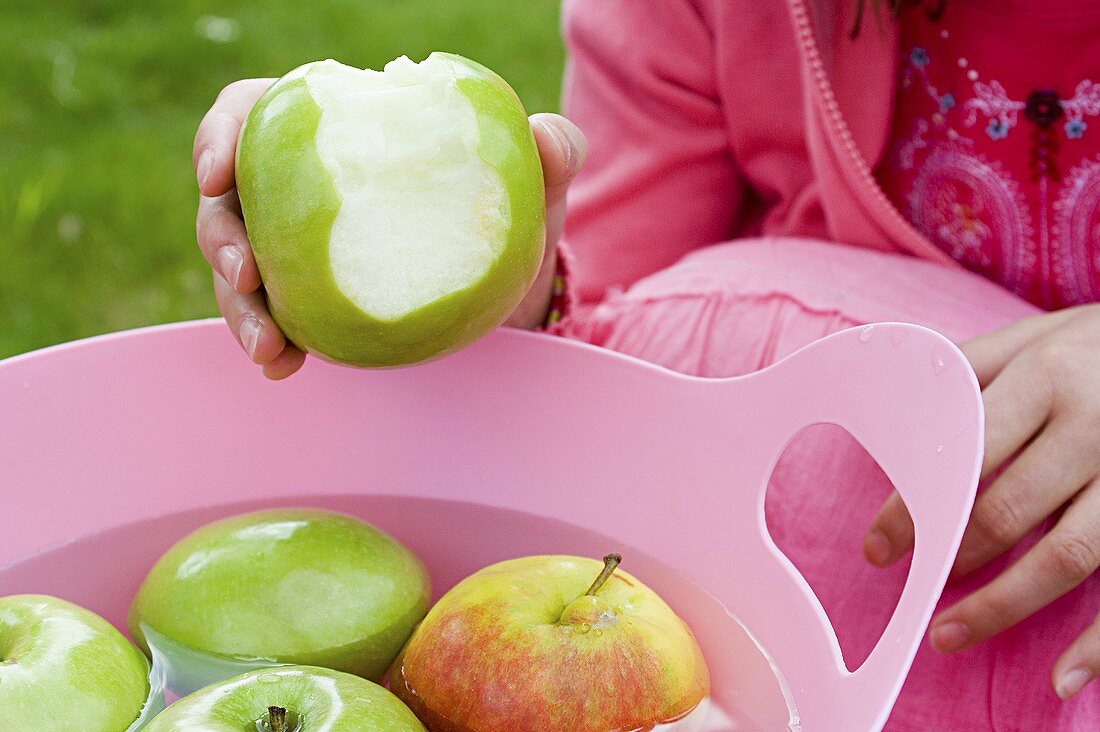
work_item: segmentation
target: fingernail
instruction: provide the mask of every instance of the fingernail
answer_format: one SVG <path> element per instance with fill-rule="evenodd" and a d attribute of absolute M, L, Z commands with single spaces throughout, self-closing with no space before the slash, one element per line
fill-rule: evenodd
<path fill-rule="evenodd" d="M 217 257 L 219 268 L 223 276 L 230 285 L 237 290 L 240 275 L 243 264 L 243 256 L 238 247 L 234 245 L 224 245 L 217 250 Z"/>
<path fill-rule="evenodd" d="M 587 143 L 580 131 L 571 123 L 563 119 L 549 119 L 540 117 L 537 120 L 540 125 L 550 136 L 562 159 L 564 167 L 570 174 L 574 174 L 580 167 L 586 155 Z"/>
<path fill-rule="evenodd" d="M 892 546 L 886 536 L 881 531 L 873 530 L 866 535 L 864 542 L 864 550 L 865 554 L 872 563 L 878 566 L 885 566 L 889 564 L 892 558 L 893 554 Z"/>
<path fill-rule="evenodd" d="M 1065 700 L 1077 694 L 1092 678 L 1091 672 L 1086 669 L 1078 668 L 1070 671 L 1062 675 L 1059 679 L 1056 685 L 1056 692 L 1059 697 Z"/>
<path fill-rule="evenodd" d="M 588 145 L 586 137 L 580 129 L 569 120 L 564 119 L 562 123 L 564 127 L 563 134 L 568 137 L 573 155 L 572 162 L 574 171 L 578 170 L 583 164 L 587 156 L 588 150 Z"/>
<path fill-rule="evenodd" d="M 572 164 L 573 152 L 568 140 L 564 136 L 557 126 L 544 119 L 541 118 L 537 120 L 539 124 L 547 133 L 553 142 L 564 165 L 567 170 L 572 170 Z"/>
<path fill-rule="evenodd" d="M 952 621 L 940 625 L 934 628 L 931 633 L 931 640 L 934 647 L 941 652 L 951 652 L 959 649 L 969 641 L 971 634 L 968 626 L 956 621 Z"/>
<path fill-rule="evenodd" d="M 241 324 L 239 333 L 242 344 L 251 359 L 255 361 L 255 355 L 259 337 L 263 328 L 262 324 L 255 317 L 245 317 Z"/>
<path fill-rule="evenodd" d="M 196 168 L 198 181 L 200 189 L 204 187 L 210 175 L 213 165 L 213 151 L 207 148 L 200 155 Z"/>

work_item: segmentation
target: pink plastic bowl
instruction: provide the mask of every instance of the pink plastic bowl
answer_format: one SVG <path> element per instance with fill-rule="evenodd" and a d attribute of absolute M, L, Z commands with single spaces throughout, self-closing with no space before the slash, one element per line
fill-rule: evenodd
<path fill-rule="evenodd" d="M 534 553 L 625 554 L 626 567 L 660 592 L 697 632 L 713 674 L 713 710 L 705 728 L 848 732 L 879 729 L 889 714 L 946 579 L 974 498 L 983 441 L 980 390 L 963 356 L 943 337 L 914 325 L 882 324 L 836 334 L 755 375 L 726 381 L 690 378 L 599 349 L 551 337 L 504 330 L 441 362 L 396 371 L 358 371 L 311 360 L 299 376 L 270 384 L 241 355 L 220 320 L 129 331 L 0 361 L 0 514 L 0 595 L 38 591 L 71 599 L 122 625 L 132 595 L 154 559 L 184 533 L 217 517 L 262 506 L 309 504 L 353 513 L 390 531 L 426 559 L 438 593 L 493 560 Z M 789 440 L 804 427 L 835 423 L 851 432 L 883 467 L 914 514 L 917 538 L 910 578 L 883 636 L 863 666 L 846 671 L 836 636 L 812 590 L 770 539 L 764 523 L 764 493 L 773 467 Z"/>

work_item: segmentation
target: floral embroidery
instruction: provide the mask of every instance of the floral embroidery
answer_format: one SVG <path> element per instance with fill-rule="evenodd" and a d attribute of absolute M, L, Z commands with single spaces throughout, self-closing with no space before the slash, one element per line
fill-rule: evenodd
<path fill-rule="evenodd" d="M 1084 80 L 1077 85 L 1073 98 L 1062 101 L 1062 106 L 1067 116 L 1067 133 L 1071 122 L 1081 123 L 1079 128 L 1082 133 L 1088 126 L 1083 121 L 1084 115 L 1093 116 L 1100 115 L 1100 84 L 1096 84 L 1089 80 Z"/>
<path fill-rule="evenodd" d="M 994 140 L 1000 140 L 1008 136 L 1009 127 L 1006 123 L 998 119 L 991 119 L 986 129 L 986 131 L 990 138 Z"/>
<path fill-rule="evenodd" d="M 1057 93 L 1051 89 L 1041 89 L 1031 93 L 1026 101 L 1025 116 L 1040 127 L 1046 129 L 1065 115 L 1065 111 Z"/>
<path fill-rule="evenodd" d="M 928 148 L 929 144 L 925 137 L 929 131 L 929 125 L 927 121 L 923 120 L 917 120 L 913 134 L 908 141 L 903 144 L 899 149 L 897 153 L 897 158 L 898 166 L 905 171 L 914 168 L 916 155 L 918 151 Z"/>
<path fill-rule="evenodd" d="M 1080 139 L 1083 135 L 1088 126 L 1083 120 L 1077 119 L 1071 119 L 1063 125 L 1068 139 Z"/>
<path fill-rule="evenodd" d="M 1063 178 L 1058 157 L 1083 146 L 1071 142 L 1092 134 L 1089 117 L 1100 117 L 1100 82 L 1080 81 L 1069 98 L 1063 99 L 1052 89 L 1037 89 L 1024 99 L 1011 96 L 1002 82 L 982 77 L 968 59 L 958 59 L 957 87 L 938 88 L 931 74 L 940 71 L 927 47 L 911 47 L 900 67 L 899 92 L 928 99 L 928 105 L 916 98 L 916 115 L 898 120 L 910 128 L 894 142 L 891 158 L 897 171 L 912 171 L 898 179 L 899 189 L 890 194 L 916 229 L 965 266 L 1046 307 L 1100 301 L 1100 156 L 1079 163 Z M 1004 149 L 1010 158 L 1029 144 L 1032 177 L 1016 179 L 1025 171 L 1006 170 L 999 161 L 999 153 L 986 158 L 982 150 Z"/>
<path fill-rule="evenodd" d="M 993 81 L 987 84 L 975 80 L 973 86 L 975 97 L 967 101 L 964 106 L 969 112 L 963 124 L 970 126 L 976 124 L 979 113 L 990 118 L 986 131 L 990 138 L 996 140 L 1004 139 L 1012 128 L 1018 125 L 1019 112 L 1028 109 L 1028 101 L 1012 100 L 999 82 Z M 1053 92 L 1038 92 L 1032 95 L 1031 101 L 1046 101 L 1048 111 L 1037 114 L 1037 121 L 1048 125 L 1064 114 L 1067 118 L 1064 128 L 1068 139 L 1080 139 L 1088 127 L 1083 117 L 1100 115 L 1100 85 L 1087 79 L 1079 83 L 1072 98 L 1060 101 Z"/>
<path fill-rule="evenodd" d="M 1010 99 L 1002 85 L 996 81 L 986 84 L 975 80 L 973 86 L 975 97 L 967 101 L 964 106 L 969 112 L 964 124 L 972 127 L 976 122 L 980 112 L 991 119 L 986 131 L 993 140 L 1004 139 L 1010 130 L 1017 125 L 1019 112 L 1026 108 L 1026 103 Z"/>

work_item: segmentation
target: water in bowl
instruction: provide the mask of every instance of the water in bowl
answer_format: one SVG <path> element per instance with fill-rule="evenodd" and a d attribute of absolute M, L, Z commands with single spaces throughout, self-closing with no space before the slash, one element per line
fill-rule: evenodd
<path fill-rule="evenodd" d="M 41 593 L 59 596 L 93 610 L 123 629 L 129 605 L 147 571 L 161 554 L 184 535 L 213 520 L 244 512 L 279 506 L 307 506 L 344 512 L 372 523 L 397 538 L 423 559 L 431 574 L 436 598 L 463 578 L 485 566 L 509 558 L 538 554 L 571 554 L 598 558 L 615 551 L 624 555 L 623 567 L 657 591 L 694 631 L 706 656 L 712 679 L 712 695 L 697 711 L 681 720 L 657 727 L 662 732 L 704 732 L 798 730 L 798 717 L 785 682 L 768 655 L 730 611 L 704 589 L 673 568 L 619 540 L 566 523 L 513 510 L 454 501 L 354 494 L 332 494 L 282 498 L 276 501 L 234 503 L 168 514 L 108 528 L 0 567 L 0 596 L 19 593 Z M 614 517 L 608 517 L 608 533 L 614 533 Z"/>

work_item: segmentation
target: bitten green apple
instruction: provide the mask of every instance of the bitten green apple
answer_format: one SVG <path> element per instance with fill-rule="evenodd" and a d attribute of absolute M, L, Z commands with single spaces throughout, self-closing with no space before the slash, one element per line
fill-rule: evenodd
<path fill-rule="evenodd" d="M 205 688 L 177 702 L 155 718 L 145 732 L 243 732 L 247 730 L 267 732 L 424 732 L 424 728 L 408 708 L 392 694 L 380 686 L 359 677 L 326 669 L 302 666 L 289 666 L 247 673 Z"/>
<path fill-rule="evenodd" d="M 18 595 L 0 598 L 0 729 L 25 732 L 125 732 L 137 721 L 149 697 L 149 665 L 145 657 L 119 631 L 98 615 L 61 599 L 39 595 Z"/>
<path fill-rule="evenodd" d="M 418 558 L 387 534 L 351 516 L 311 509 L 276 509 L 236 516 L 211 523 L 190 534 L 166 552 L 149 572 L 132 605 L 130 619 L 131 634 L 165 666 L 168 687 L 181 695 L 248 670 L 284 664 L 319 665 L 378 680 L 429 607 L 430 579 Z"/>
<path fill-rule="evenodd" d="M 603 566 L 594 560 L 567 556 L 538 556 L 504 561 L 469 576 L 439 600 L 415 632 L 390 671 L 390 687 L 433 732 L 512 732 L 523 729 L 605 732 L 648 729 L 690 717 L 709 694 L 709 674 L 701 650 L 687 625 L 651 590 L 629 574 L 616 570 L 619 555 L 608 555 Z"/>
<path fill-rule="evenodd" d="M 463 348 L 502 323 L 521 301 L 538 271 L 544 249 L 545 207 L 541 161 L 521 102 L 505 81 L 483 66 L 454 54 L 434 53 L 418 65 L 404 56 L 389 63 L 382 72 L 356 69 L 330 60 L 303 65 L 280 79 L 259 99 L 240 131 L 235 181 L 272 316 L 290 339 L 301 348 L 332 361 L 363 367 L 390 367 L 427 360 Z"/>

